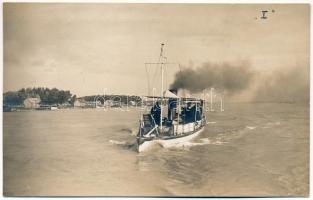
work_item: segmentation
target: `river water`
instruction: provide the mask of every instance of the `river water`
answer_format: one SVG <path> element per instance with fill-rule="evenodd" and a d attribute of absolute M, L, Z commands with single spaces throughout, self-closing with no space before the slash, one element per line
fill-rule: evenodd
<path fill-rule="evenodd" d="M 140 111 L 133 108 L 128 111 L 114 110 L 105 111 L 98 109 L 75 109 L 52 111 L 32 111 L 4 113 L 4 131 L 3 135 L 4 153 L 4 195 L 11 196 L 110 196 L 114 195 L 123 196 L 278 196 L 307 196 L 309 191 L 309 106 L 296 104 L 259 104 L 235 103 L 227 105 L 224 112 L 206 112 L 208 123 L 204 131 L 194 140 L 178 147 L 167 149 L 157 146 L 150 151 L 142 153 L 136 153 L 135 141 Z"/>

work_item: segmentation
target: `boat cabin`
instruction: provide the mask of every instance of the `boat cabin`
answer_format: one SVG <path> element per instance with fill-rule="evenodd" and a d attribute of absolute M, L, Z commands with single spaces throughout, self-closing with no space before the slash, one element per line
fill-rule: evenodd
<path fill-rule="evenodd" d="M 172 95 L 163 97 L 163 100 L 157 97 L 149 97 L 154 99 L 154 104 L 151 108 L 150 113 L 143 114 L 140 122 L 140 129 L 138 135 L 140 137 L 148 138 L 151 137 L 155 137 L 174 136 L 187 134 L 192 132 L 203 126 L 203 120 L 205 119 L 203 111 L 204 104 L 204 100 L 193 98 L 180 98 L 174 94 L 171 90 Z"/>

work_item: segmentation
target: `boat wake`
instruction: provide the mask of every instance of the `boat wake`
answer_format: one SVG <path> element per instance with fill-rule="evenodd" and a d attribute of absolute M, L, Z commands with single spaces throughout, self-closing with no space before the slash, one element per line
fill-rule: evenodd
<path fill-rule="evenodd" d="M 134 128 L 122 128 L 120 131 L 120 132 L 124 132 L 128 133 L 133 136 L 137 135 L 137 130 Z"/>
<path fill-rule="evenodd" d="M 281 124 L 279 120 L 278 122 L 269 122 L 265 124 L 266 125 L 261 128 L 266 128 L 264 129 L 269 128 L 270 128 L 274 126 L 279 126 Z"/>
<path fill-rule="evenodd" d="M 195 142 L 194 140 L 194 142 L 190 141 L 191 142 L 186 142 L 179 144 L 172 148 L 182 148 L 186 150 L 189 150 L 189 148 L 195 146 L 212 145 L 223 145 L 229 143 L 225 141 L 223 141 L 221 137 L 216 137 L 218 138 L 201 138 L 200 141 Z"/>
<path fill-rule="evenodd" d="M 169 148 L 181 148 L 185 150 L 189 150 L 191 148 L 189 147 L 208 145 L 224 145 L 230 143 L 231 140 L 241 137 L 245 134 L 253 131 L 258 128 L 255 126 L 247 125 L 238 130 L 229 132 L 221 133 L 215 136 L 211 137 L 202 138 L 190 141 L 187 141 L 176 145 Z M 114 145 L 117 145 L 122 148 L 130 150 L 136 150 L 136 144 L 135 142 L 131 142 L 128 140 L 116 140 L 112 139 L 108 142 Z M 128 133 L 130 136 L 134 136 L 137 134 L 136 129 L 137 128 L 122 128 L 121 127 L 120 132 Z M 207 124 L 214 124 L 218 122 L 213 121 L 209 121 L 211 122 L 207 122 Z M 270 125 L 278 125 L 278 123 L 273 123 Z"/>
<path fill-rule="evenodd" d="M 120 141 L 114 140 L 110 140 L 108 141 L 112 144 L 121 145 L 125 145 L 126 143 L 126 141 Z"/>
<path fill-rule="evenodd" d="M 208 145 L 224 145 L 229 143 L 234 139 L 239 138 L 246 134 L 252 132 L 259 127 L 255 126 L 248 125 L 243 127 L 238 130 L 233 130 L 230 132 L 221 133 L 215 136 L 208 137 L 196 139 L 191 141 L 187 141 L 168 148 L 181 148 L 185 150 L 189 150 L 191 148 L 189 147 Z M 133 137 L 131 137 L 131 139 L 120 140 L 116 140 L 112 139 L 108 141 L 113 145 L 116 145 L 123 149 L 132 150 L 136 151 L 136 142 L 133 142 Z M 121 128 L 120 131 L 126 133 L 130 136 L 134 136 L 137 134 L 136 129 L 137 128 Z M 209 121 L 211 122 L 207 122 L 207 124 L 214 124 L 218 122 L 213 121 Z M 269 125 L 278 125 L 278 123 L 272 123 Z M 160 146 L 162 145 L 158 145 L 156 146 Z"/>
<path fill-rule="evenodd" d="M 229 132 L 221 133 L 213 137 L 208 137 L 199 139 L 195 141 L 191 141 L 180 144 L 175 146 L 174 148 L 183 148 L 189 150 L 189 148 L 194 146 L 211 145 L 224 145 L 230 143 L 232 139 L 233 140 L 244 136 L 245 134 L 250 133 L 258 127 L 256 126 L 245 126 L 238 130 Z"/>
<path fill-rule="evenodd" d="M 133 151 L 137 151 L 136 144 L 135 142 L 130 143 L 130 142 L 123 141 L 113 140 L 109 140 L 109 143 L 112 143 L 110 144 L 115 145 L 122 149 L 128 150 L 129 152 L 129 150 Z"/>
<path fill-rule="evenodd" d="M 256 126 L 246 126 L 247 129 L 252 130 L 256 128 Z"/>
<path fill-rule="evenodd" d="M 221 137 L 218 137 L 214 140 L 208 138 L 204 138 L 200 139 L 202 142 L 202 144 L 206 144 L 221 145 L 229 143 L 225 141 L 223 141 Z"/>

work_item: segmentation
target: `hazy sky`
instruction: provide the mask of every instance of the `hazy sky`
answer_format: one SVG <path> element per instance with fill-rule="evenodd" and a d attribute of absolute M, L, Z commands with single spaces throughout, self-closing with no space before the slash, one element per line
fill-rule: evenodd
<path fill-rule="evenodd" d="M 255 5 L 181 4 L 64 4 L 4 3 L 4 91 L 15 90 L 25 87 L 43 86 L 69 90 L 78 95 L 102 94 L 105 87 L 108 93 L 121 94 L 147 94 L 147 81 L 144 63 L 157 61 L 160 49 L 160 43 L 164 42 L 166 46 L 164 51 L 169 61 L 178 62 L 187 67 L 196 67 L 205 62 L 221 63 L 226 62 L 232 63 L 247 62 L 254 70 L 267 71 L 288 70 L 292 68 L 301 66 L 298 70 L 308 70 L 309 58 L 309 5 Z M 267 19 L 260 19 L 262 10 L 268 10 Z M 168 72 L 167 85 L 172 81 L 173 76 Z M 179 68 L 173 68 L 172 73 Z"/>

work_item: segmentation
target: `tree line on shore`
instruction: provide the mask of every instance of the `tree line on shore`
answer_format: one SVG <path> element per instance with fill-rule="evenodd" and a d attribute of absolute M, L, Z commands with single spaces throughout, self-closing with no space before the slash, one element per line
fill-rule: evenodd
<path fill-rule="evenodd" d="M 56 88 L 48 89 L 50 88 L 39 87 L 36 87 L 32 88 L 23 88 L 17 91 L 10 91 L 3 94 L 3 101 L 4 105 L 22 105 L 25 99 L 30 98 L 40 98 L 41 104 L 47 105 L 51 105 L 58 104 L 56 105 L 67 103 L 73 104 L 76 99 L 76 95 L 72 95 L 70 91 L 66 90 L 60 90 Z"/>
<path fill-rule="evenodd" d="M 141 98 L 139 96 L 117 95 L 93 95 L 81 97 L 79 98 L 75 95 L 71 94 L 71 92 L 67 90 L 62 90 L 55 88 L 50 89 L 43 87 L 36 87 L 32 88 L 23 88 L 17 91 L 11 91 L 3 93 L 3 104 L 9 106 L 14 106 L 23 105 L 24 100 L 28 98 L 40 98 L 40 105 L 54 105 L 69 104 L 74 105 L 74 102 L 79 99 L 84 101 L 91 102 L 100 101 L 103 105 L 105 101 L 109 100 L 113 101 L 117 101 L 121 103 L 128 103 L 132 101 L 136 103 L 141 102 Z"/>

